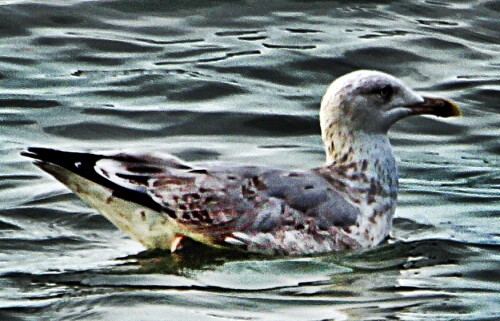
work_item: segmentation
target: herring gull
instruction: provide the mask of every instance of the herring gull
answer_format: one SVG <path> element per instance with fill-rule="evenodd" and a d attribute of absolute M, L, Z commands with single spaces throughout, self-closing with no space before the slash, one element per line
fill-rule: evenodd
<path fill-rule="evenodd" d="M 94 153 L 62 151 L 37 147 L 29 148 L 21 154 L 35 159 L 35 164 L 64 184 L 91 206 L 99 211 L 119 229 L 129 234 L 148 248 L 179 250 L 188 239 L 219 248 L 236 248 L 245 251 L 271 254 L 296 255 L 374 247 L 387 237 L 391 229 L 398 191 L 398 170 L 387 134 L 390 127 L 399 120 L 408 116 L 427 114 L 443 117 L 460 116 L 460 110 L 456 104 L 446 99 L 421 96 L 393 76 L 378 71 L 358 70 L 336 79 L 329 87 L 321 102 L 320 117 L 321 132 L 327 161 L 321 166 L 305 170 L 289 170 L 260 166 L 225 163 L 189 163 L 169 154 L 112 152 Z"/>

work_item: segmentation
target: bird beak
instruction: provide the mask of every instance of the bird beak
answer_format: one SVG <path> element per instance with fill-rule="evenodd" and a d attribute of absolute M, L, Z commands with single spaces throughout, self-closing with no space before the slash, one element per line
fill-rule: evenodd
<path fill-rule="evenodd" d="M 411 110 L 413 115 L 419 115 L 426 114 L 433 115 L 441 117 L 458 117 L 462 115 L 461 111 L 457 104 L 452 101 L 440 98 L 423 97 L 424 101 L 420 103 L 415 104 L 408 106 Z"/>

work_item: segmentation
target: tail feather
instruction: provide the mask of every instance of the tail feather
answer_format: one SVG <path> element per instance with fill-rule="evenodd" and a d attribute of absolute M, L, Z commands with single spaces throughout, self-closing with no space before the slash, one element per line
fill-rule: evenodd
<path fill-rule="evenodd" d="M 20 155 L 34 159 L 36 165 L 53 176 L 59 179 L 57 173 L 57 167 L 51 166 L 46 166 L 46 164 L 51 164 L 59 166 L 97 184 L 112 190 L 113 196 L 139 204 L 159 212 L 162 210 L 162 205 L 153 200 L 148 194 L 140 190 L 128 188 L 118 184 L 107 178 L 96 171 L 96 164 L 99 160 L 108 159 L 116 159 L 116 156 L 103 155 L 90 153 L 78 152 L 71 152 L 39 147 L 30 147 L 22 152 Z M 132 160 L 129 157 L 128 161 Z"/>

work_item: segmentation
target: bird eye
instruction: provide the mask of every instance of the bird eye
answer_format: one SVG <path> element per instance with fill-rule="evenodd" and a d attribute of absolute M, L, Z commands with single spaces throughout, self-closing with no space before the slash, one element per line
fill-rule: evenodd
<path fill-rule="evenodd" d="M 392 97 L 393 93 L 393 89 L 390 85 L 386 85 L 378 90 L 377 93 L 382 99 L 386 101 L 390 99 Z"/>

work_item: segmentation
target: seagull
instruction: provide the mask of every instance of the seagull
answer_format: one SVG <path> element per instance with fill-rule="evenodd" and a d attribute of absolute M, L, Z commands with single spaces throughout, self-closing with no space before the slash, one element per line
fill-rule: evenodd
<path fill-rule="evenodd" d="M 326 155 L 325 164 L 311 169 L 291 170 L 246 164 L 216 162 L 208 163 L 189 163 L 169 154 L 114 151 L 89 153 L 58 150 L 31 146 L 20 154 L 34 159 L 35 164 L 64 184 L 88 204 L 100 212 L 119 229 L 129 234 L 149 249 L 162 249 L 174 252 L 191 240 L 216 248 L 226 248 L 273 255 L 304 255 L 375 247 L 390 235 L 398 191 L 398 169 L 387 134 L 390 127 L 399 120 L 414 115 L 432 115 L 442 117 L 461 116 L 459 106 L 450 100 L 422 96 L 391 75 L 375 70 L 359 70 L 344 75 L 332 82 L 322 100 L 319 114 L 322 138 Z"/>

